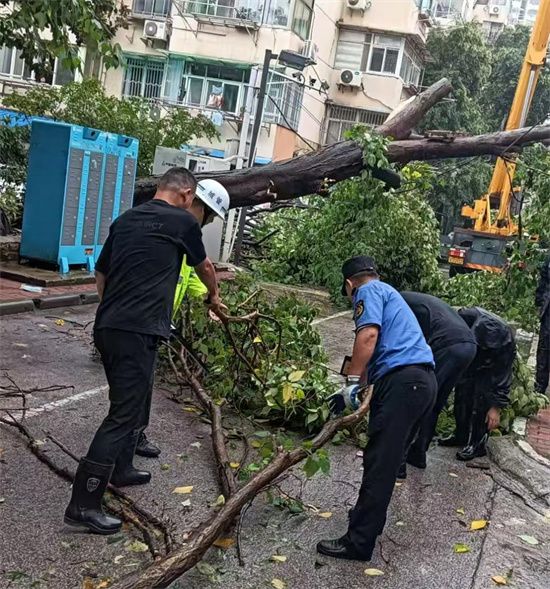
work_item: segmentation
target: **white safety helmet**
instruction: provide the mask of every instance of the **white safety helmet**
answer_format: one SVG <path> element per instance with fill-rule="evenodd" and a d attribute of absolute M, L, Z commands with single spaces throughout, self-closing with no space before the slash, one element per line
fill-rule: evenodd
<path fill-rule="evenodd" d="M 230 198 L 228 193 L 224 186 L 215 180 L 211 179 L 206 179 L 198 182 L 196 192 L 196 196 L 200 199 L 216 214 L 224 220 L 229 208 Z"/>

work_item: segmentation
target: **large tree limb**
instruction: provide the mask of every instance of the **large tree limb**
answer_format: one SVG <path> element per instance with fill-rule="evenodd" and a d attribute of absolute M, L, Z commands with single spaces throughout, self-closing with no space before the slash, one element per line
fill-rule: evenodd
<path fill-rule="evenodd" d="M 214 514 L 194 531 L 185 546 L 146 568 L 121 580 L 113 585 L 111 589 L 163 589 L 167 587 L 184 573 L 196 565 L 208 549 L 223 531 L 234 519 L 248 502 L 284 472 L 306 458 L 311 451 L 316 451 L 332 439 L 336 432 L 342 429 L 351 429 L 363 419 L 369 408 L 372 391 L 370 389 L 360 408 L 351 415 L 328 421 L 313 441 L 311 450 L 300 447 L 290 452 L 285 452 L 280 449 L 272 462 L 235 493 L 218 512 Z"/>
<path fill-rule="evenodd" d="M 230 171 L 202 173 L 196 175 L 199 180 L 207 177 L 214 178 L 226 187 L 230 195 L 232 208 L 285 200 L 321 192 L 327 187 L 327 181 L 338 182 L 358 175 L 363 168 L 363 153 L 354 141 L 344 141 L 293 159 L 264 166 Z M 458 137 L 452 140 L 427 139 L 394 141 L 388 145 L 388 158 L 390 162 L 405 163 L 416 160 L 427 160 L 485 155 L 499 155 L 513 145 L 512 151 L 517 151 L 528 144 L 550 140 L 550 126 L 540 126 L 533 129 L 521 129 L 469 137 Z M 153 197 L 158 181 L 158 177 L 148 177 L 137 181 L 134 204 L 140 204 Z"/>

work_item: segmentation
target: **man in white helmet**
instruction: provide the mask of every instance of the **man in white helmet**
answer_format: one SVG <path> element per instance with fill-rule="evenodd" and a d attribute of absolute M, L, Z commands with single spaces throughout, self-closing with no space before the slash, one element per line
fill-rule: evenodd
<path fill-rule="evenodd" d="M 97 311 L 94 329 L 94 342 L 100 353 L 109 386 L 109 411 L 96 433 L 86 456 L 81 459 L 73 484 L 71 500 L 65 512 L 65 522 L 70 525 L 84 527 L 98 534 L 114 534 L 121 530 L 121 522 L 102 511 L 102 498 L 110 480 L 117 487 L 148 483 L 151 477 L 149 472 L 137 470 L 132 464 L 138 437 L 148 424 L 158 346 L 170 336 L 174 296 L 184 256 L 208 290 L 207 304 L 214 310 L 222 308 L 214 266 L 207 256 L 204 247 L 201 228 L 213 214 L 223 215 L 229 205 L 227 193 L 219 194 L 211 184 L 197 194 L 197 181 L 186 168 L 175 167 L 167 171 L 160 180 L 153 199 L 124 213 L 113 222 L 96 265 L 97 288 L 101 301 Z"/>
<path fill-rule="evenodd" d="M 229 195 L 226 189 L 217 181 L 210 179 L 200 181 L 197 185 L 196 196 L 188 210 L 197 220 L 202 228 L 213 221 L 217 215 L 224 220 L 229 207 Z M 186 294 L 193 298 L 200 298 L 207 294 L 208 290 L 191 266 L 187 264 L 186 256 L 184 255 L 174 299 L 172 318 L 175 322 L 177 312 L 181 305 Z M 160 448 L 148 439 L 144 431 L 141 431 L 136 448 L 135 453 L 140 456 L 150 458 L 158 457 L 161 452 Z"/>

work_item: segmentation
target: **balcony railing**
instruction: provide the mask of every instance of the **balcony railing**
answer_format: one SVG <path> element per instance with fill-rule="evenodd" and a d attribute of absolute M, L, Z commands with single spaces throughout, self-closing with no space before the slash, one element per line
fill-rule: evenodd
<path fill-rule="evenodd" d="M 134 0 L 133 5 L 133 14 L 146 17 L 165 17 L 170 16 L 172 0 Z"/>
<path fill-rule="evenodd" d="M 208 16 L 254 22 L 258 23 L 262 22 L 266 2 L 262 0 L 187 0 L 184 5 L 184 11 L 191 14 Z"/>

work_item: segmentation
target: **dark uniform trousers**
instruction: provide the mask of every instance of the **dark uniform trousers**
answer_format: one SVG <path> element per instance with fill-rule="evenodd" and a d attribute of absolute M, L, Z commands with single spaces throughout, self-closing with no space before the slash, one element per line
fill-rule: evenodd
<path fill-rule="evenodd" d="M 421 420 L 432 408 L 436 398 L 437 386 L 435 375 L 430 365 L 411 365 L 398 368 L 383 376 L 375 385 L 371 404 L 369 424 L 369 441 L 365 449 L 363 459 L 364 467 L 362 484 L 356 506 L 351 512 L 349 528 L 344 541 L 354 549 L 367 558 L 371 556 L 376 538 L 382 531 L 385 525 L 387 509 L 395 486 L 396 476 L 406 450 L 418 428 Z"/>
<path fill-rule="evenodd" d="M 435 434 L 439 416 L 446 404 L 451 393 L 474 359 L 477 352 L 477 344 L 468 342 L 460 342 L 439 350 L 434 354 L 436 379 L 438 388 L 436 401 L 432 409 L 422 421 L 418 435 L 413 445 L 418 452 L 427 452 Z"/>
<path fill-rule="evenodd" d="M 537 352 L 535 389 L 541 393 L 546 393 L 549 384 L 550 376 L 550 306 L 549 304 L 541 318 L 541 322 Z"/>
<path fill-rule="evenodd" d="M 137 430 L 143 430 L 148 425 L 150 412 L 158 348 L 160 340 L 159 336 L 102 327 L 94 332 L 94 342 L 100 353 L 109 386 L 109 397 L 110 405 L 108 414 L 97 431 L 87 454 L 87 459 L 103 464 L 114 464 L 122 444 Z"/>
<path fill-rule="evenodd" d="M 456 422 L 455 435 L 461 444 L 474 444 L 480 441 L 488 433 L 486 422 L 487 413 L 491 407 L 506 407 L 509 403 L 509 394 L 512 383 L 513 364 L 516 354 L 516 347 L 514 343 L 502 349 L 497 357 L 482 361 L 480 365 L 472 364 L 455 388 L 454 414 Z"/>

